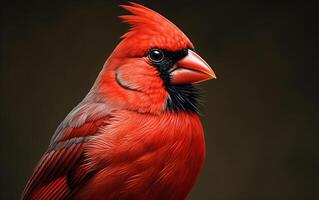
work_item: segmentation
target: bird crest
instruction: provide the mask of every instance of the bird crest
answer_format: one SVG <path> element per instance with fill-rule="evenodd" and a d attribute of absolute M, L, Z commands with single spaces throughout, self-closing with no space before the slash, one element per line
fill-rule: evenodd
<path fill-rule="evenodd" d="M 150 46 L 161 48 L 172 51 L 189 48 L 193 48 L 192 44 L 185 34 L 175 25 L 167 19 L 158 13 L 146 7 L 139 4 L 130 2 L 130 5 L 119 5 L 123 8 L 131 13 L 130 15 L 123 15 L 119 17 L 123 22 L 128 23 L 131 27 L 128 32 L 124 34 L 121 38 L 125 41 L 126 40 L 135 40 L 144 41 L 145 45 Z"/>

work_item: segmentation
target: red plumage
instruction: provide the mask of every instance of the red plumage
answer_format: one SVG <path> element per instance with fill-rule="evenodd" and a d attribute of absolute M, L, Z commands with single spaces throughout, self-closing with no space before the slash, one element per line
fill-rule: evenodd
<path fill-rule="evenodd" d="M 134 14 L 121 16 L 123 20 L 131 25 L 131 30 L 122 37 L 123 39 L 106 62 L 92 89 L 80 104 L 72 110 L 57 129 L 51 140 L 49 148 L 40 161 L 23 192 L 22 199 L 161 199 L 185 199 L 195 183 L 203 164 L 205 155 L 205 146 L 202 126 L 195 108 L 195 92 L 192 83 L 214 78 L 214 74 L 205 61 L 192 51 L 193 46 L 189 39 L 172 23 L 157 13 L 141 5 L 133 3 L 122 7 Z"/>

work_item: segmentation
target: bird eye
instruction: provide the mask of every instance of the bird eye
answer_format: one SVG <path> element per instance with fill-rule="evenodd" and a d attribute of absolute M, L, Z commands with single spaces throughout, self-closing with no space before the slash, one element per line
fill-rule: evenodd
<path fill-rule="evenodd" d="M 148 56 L 151 61 L 158 62 L 162 60 L 163 60 L 164 56 L 164 55 L 163 51 L 162 51 L 158 49 L 153 49 L 149 52 Z"/>

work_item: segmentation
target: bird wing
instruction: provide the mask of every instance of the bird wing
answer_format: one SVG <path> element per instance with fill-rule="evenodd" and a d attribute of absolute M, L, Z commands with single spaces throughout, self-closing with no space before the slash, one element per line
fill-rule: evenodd
<path fill-rule="evenodd" d="M 111 117 L 109 110 L 104 103 L 81 103 L 74 109 L 70 113 L 57 129 L 51 140 L 49 148 L 40 161 L 22 193 L 22 199 L 67 199 L 95 173 L 84 153 L 87 145 L 94 135 L 98 134 L 99 129 L 108 125 Z"/>

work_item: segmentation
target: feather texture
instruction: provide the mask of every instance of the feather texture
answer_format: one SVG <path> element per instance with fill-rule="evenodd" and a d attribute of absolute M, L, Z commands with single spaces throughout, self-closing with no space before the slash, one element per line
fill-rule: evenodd
<path fill-rule="evenodd" d="M 22 199 L 65 199 L 74 193 L 79 185 L 83 184 L 88 177 L 93 173 L 93 170 L 89 168 L 89 164 L 84 152 L 86 147 L 93 135 L 97 134 L 100 128 L 108 125 L 110 119 L 110 115 L 103 115 L 102 113 L 106 114 L 104 107 L 96 103 L 82 103 L 72 111 L 61 124 L 52 139 L 48 150 L 43 156 L 30 179 L 26 186 L 22 195 Z"/>

